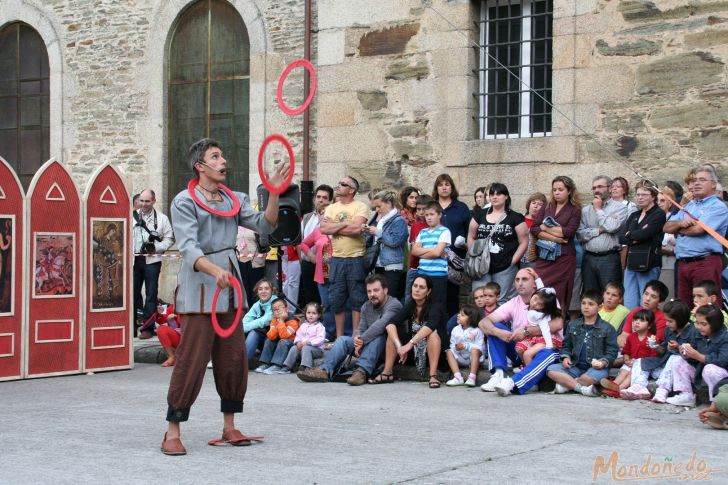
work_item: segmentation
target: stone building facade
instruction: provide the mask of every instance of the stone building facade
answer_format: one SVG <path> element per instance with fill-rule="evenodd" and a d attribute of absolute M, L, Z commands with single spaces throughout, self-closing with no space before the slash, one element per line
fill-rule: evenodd
<path fill-rule="evenodd" d="M 478 122 L 479 50 L 479 20 L 488 0 L 313 0 L 312 59 L 318 73 L 318 92 L 311 109 L 311 174 L 315 181 L 332 183 L 347 172 L 371 187 L 414 185 L 430 190 L 434 175 L 450 172 L 464 195 L 496 179 L 507 183 L 518 206 L 532 190 L 548 191 L 551 176 L 570 174 L 584 190 L 593 173 L 629 174 L 621 159 L 659 182 L 681 178 L 688 164 L 710 162 L 727 166 L 728 94 L 726 63 L 728 56 L 728 0 L 553 0 L 552 121 L 548 136 L 481 139 Z M 134 192 L 151 184 L 164 201 L 181 187 L 169 187 L 167 51 L 176 21 L 194 0 L 0 0 L 0 27 L 20 20 L 35 29 L 45 42 L 50 66 L 50 154 L 65 163 L 81 183 L 101 161 L 110 161 L 125 169 Z M 249 148 L 249 188 L 259 184 L 255 162 L 263 137 L 276 131 L 288 136 L 300 160 L 303 124 L 300 117 L 290 118 L 278 110 L 275 94 L 278 77 L 288 63 L 303 56 L 304 0 L 228 0 L 246 26 L 250 43 Z M 286 85 L 286 100 L 295 105 L 302 99 L 302 75 L 297 70 Z M 282 150 L 274 148 L 266 156 L 279 157 Z"/>

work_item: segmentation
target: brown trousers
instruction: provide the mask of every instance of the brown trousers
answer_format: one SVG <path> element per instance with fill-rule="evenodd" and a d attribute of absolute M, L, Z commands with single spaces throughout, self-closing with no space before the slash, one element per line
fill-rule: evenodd
<path fill-rule="evenodd" d="M 167 420 L 177 422 L 187 421 L 189 412 L 201 389 L 208 361 L 212 357 L 214 379 L 217 391 L 221 399 L 221 412 L 242 412 L 247 386 L 248 364 L 243 330 L 241 321 L 234 334 L 227 338 L 220 338 L 213 330 L 210 314 L 182 314 L 182 336 L 180 344 L 176 351 L 176 360 L 170 383 L 167 399 L 168 407 Z M 227 329 L 232 323 L 236 312 L 217 314 L 220 326 Z"/>

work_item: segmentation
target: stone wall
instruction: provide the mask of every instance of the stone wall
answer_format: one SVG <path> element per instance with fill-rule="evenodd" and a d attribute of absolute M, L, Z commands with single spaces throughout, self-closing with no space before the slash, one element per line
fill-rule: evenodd
<path fill-rule="evenodd" d="M 35 28 L 46 42 L 51 66 L 51 155 L 66 164 L 82 186 L 101 161 L 109 161 L 126 171 L 131 190 L 135 192 L 149 186 L 156 190 L 161 207 L 165 205 L 168 191 L 174 193 L 180 189 L 167 187 L 166 106 L 166 48 L 176 17 L 192 2 L 188 0 L 100 0 L 90 3 L 85 0 L 3 0 L 0 4 L 0 26 L 13 21 L 23 21 Z M 259 184 L 256 167 L 258 149 L 264 137 L 274 132 L 283 133 L 290 139 L 300 160 L 302 133 L 302 117 L 290 118 L 281 114 L 277 107 L 275 95 L 278 77 L 288 63 L 303 56 L 304 12 L 302 0 L 282 2 L 267 0 L 230 0 L 248 27 L 251 46 L 251 82 L 250 187 Z M 302 101 L 302 74 L 296 71 L 290 78 L 285 91 L 287 102 L 294 106 Z M 280 157 L 281 147 L 273 147 L 268 157 Z"/>
<path fill-rule="evenodd" d="M 366 182 L 365 187 L 417 185 L 429 192 L 435 175 L 448 171 L 467 198 L 477 187 L 496 180 L 507 182 L 518 208 L 532 190 L 548 191 L 550 178 L 561 173 L 573 176 L 584 191 L 595 173 L 620 174 L 636 180 L 622 160 L 661 183 L 671 178 L 681 180 L 688 165 L 709 162 L 728 167 L 728 157 L 724 150 L 728 120 L 725 60 L 728 56 L 728 1 L 554 0 L 554 101 L 553 128 L 551 137 L 502 140 L 478 140 L 474 123 L 477 58 L 467 39 L 476 39 L 473 22 L 479 18 L 480 2 L 447 0 L 386 2 L 360 1 L 354 9 L 348 3 L 321 0 L 319 23 L 318 165 L 325 181 L 332 182 L 346 172 Z"/>

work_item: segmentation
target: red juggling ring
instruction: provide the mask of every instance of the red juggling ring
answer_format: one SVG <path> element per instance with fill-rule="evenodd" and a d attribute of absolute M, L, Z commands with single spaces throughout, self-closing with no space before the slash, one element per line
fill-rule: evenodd
<path fill-rule="evenodd" d="M 309 106 L 315 94 L 317 83 L 317 78 L 315 70 L 312 64 L 308 61 L 304 59 L 298 59 L 286 67 L 278 81 L 277 94 L 277 99 L 279 107 L 284 113 L 290 116 L 295 116 L 304 112 Z M 292 70 L 302 65 L 310 74 L 310 91 L 308 96 L 300 107 L 292 109 L 287 106 L 282 99 L 284 82 Z"/>
<path fill-rule="evenodd" d="M 258 169 L 259 175 L 263 184 L 268 191 L 273 194 L 281 194 L 287 189 L 291 182 L 294 174 L 295 160 L 294 154 L 291 145 L 283 135 L 277 134 L 273 134 L 264 139 L 259 151 L 258 158 Z M 268 145 L 274 141 L 278 141 L 283 144 L 287 151 L 289 156 L 290 164 L 289 172 L 287 177 L 280 186 L 273 186 L 269 181 L 263 169 L 263 160 L 265 151 Z"/>
<path fill-rule="evenodd" d="M 240 211 L 241 205 L 239 200 L 237 197 L 229 188 L 222 184 L 218 184 L 219 188 L 222 190 L 232 199 L 233 207 L 230 211 L 226 212 L 219 211 L 210 207 L 199 198 L 195 190 L 199 182 L 200 181 L 196 178 L 189 181 L 187 187 L 189 195 L 198 206 L 210 213 L 223 217 L 235 217 Z"/>
<path fill-rule="evenodd" d="M 212 301 L 212 308 L 211 319 L 213 328 L 217 335 L 222 338 L 228 338 L 234 333 L 241 320 L 244 302 L 242 294 L 242 289 L 238 280 L 234 277 L 229 280 L 235 290 L 238 301 L 238 307 L 232 325 L 226 329 L 223 329 L 219 324 L 216 311 L 218 298 L 221 292 L 221 287 L 217 288 Z"/>

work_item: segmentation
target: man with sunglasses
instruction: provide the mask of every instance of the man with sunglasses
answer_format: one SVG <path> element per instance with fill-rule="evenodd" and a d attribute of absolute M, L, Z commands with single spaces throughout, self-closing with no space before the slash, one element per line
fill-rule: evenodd
<path fill-rule="evenodd" d="M 355 333 L 359 325 L 360 314 L 359 310 L 367 298 L 364 284 L 365 276 L 363 257 L 366 249 L 362 235 L 367 227 L 368 207 L 362 202 L 354 199 L 360 185 L 355 178 L 349 176 L 341 178 L 334 189 L 338 201 L 327 208 L 320 229 L 322 233 L 331 235 L 333 254 L 330 264 L 329 281 L 329 298 L 335 317 L 336 337 L 344 336 L 345 313 L 346 300 L 349 299 L 352 310 L 352 329 Z"/>

